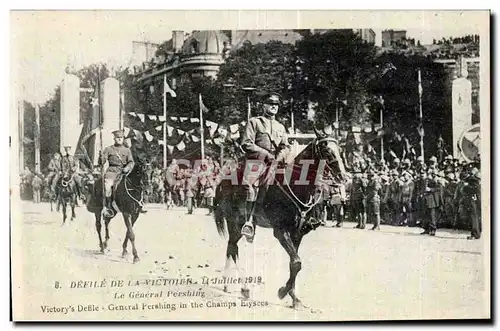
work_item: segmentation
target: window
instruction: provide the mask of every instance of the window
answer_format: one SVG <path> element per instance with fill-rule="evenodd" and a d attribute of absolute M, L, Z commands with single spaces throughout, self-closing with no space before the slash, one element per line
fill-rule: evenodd
<path fill-rule="evenodd" d="M 193 40 L 191 43 L 191 53 L 194 54 L 199 53 L 199 42 L 197 40 Z"/>

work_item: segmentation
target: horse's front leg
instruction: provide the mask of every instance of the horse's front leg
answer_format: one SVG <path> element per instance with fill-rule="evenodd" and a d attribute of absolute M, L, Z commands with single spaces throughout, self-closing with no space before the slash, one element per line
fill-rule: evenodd
<path fill-rule="evenodd" d="M 231 268 L 233 263 L 235 267 L 239 274 L 240 271 L 238 263 L 239 257 L 239 250 L 238 243 L 242 236 L 238 228 L 238 223 L 237 221 L 228 217 L 227 222 L 228 233 L 229 237 L 226 252 L 226 260 L 224 270 L 224 277 L 229 278 L 229 272 Z M 249 298 L 249 291 L 247 287 L 246 283 L 244 283 L 241 288 L 241 292 L 244 298 Z M 228 287 L 226 283 L 223 288 L 224 292 L 228 292 Z"/>
<path fill-rule="evenodd" d="M 102 227 L 101 220 L 101 212 L 99 209 L 99 211 L 94 213 L 96 222 L 95 222 L 97 234 L 98 234 L 99 242 L 100 249 L 101 253 L 104 253 L 104 247 L 102 239 L 101 231 Z"/>
<path fill-rule="evenodd" d="M 108 240 L 110 239 L 109 232 L 109 224 L 111 220 L 110 218 L 106 218 L 106 217 L 104 218 L 105 224 L 105 235 L 104 248 L 105 250 L 108 246 Z"/>
<path fill-rule="evenodd" d="M 71 204 L 71 211 L 72 213 L 71 217 L 71 221 L 73 221 L 76 217 L 75 209 L 76 203 L 76 199 L 75 197 Z"/>
<path fill-rule="evenodd" d="M 290 260 L 289 266 L 290 274 L 289 278 L 285 285 L 279 289 L 278 293 L 278 297 L 282 299 L 288 294 L 291 296 L 293 301 L 292 306 L 294 308 L 301 308 L 302 304 L 300 300 L 296 297 L 295 292 L 295 283 L 298 272 L 301 270 L 301 263 L 300 258 L 298 254 L 298 247 L 301 239 L 297 233 L 297 239 L 293 240 L 292 236 L 288 230 L 281 228 L 276 227 L 274 230 L 274 235 L 278 240 L 289 256 Z"/>
<path fill-rule="evenodd" d="M 139 262 L 140 259 L 139 259 L 137 251 L 135 245 L 135 235 L 133 231 L 133 225 L 137 219 L 139 215 L 139 213 L 137 212 L 131 215 L 127 213 L 122 213 L 127 230 L 126 237 L 124 241 L 123 246 L 124 250 L 122 255 L 126 255 L 126 251 L 127 237 L 130 241 L 132 245 L 132 252 L 134 257 L 133 261 L 134 263 Z"/>
<path fill-rule="evenodd" d="M 67 205 L 66 201 L 63 201 L 62 204 L 63 220 L 63 224 L 65 224 L 67 217 Z"/>

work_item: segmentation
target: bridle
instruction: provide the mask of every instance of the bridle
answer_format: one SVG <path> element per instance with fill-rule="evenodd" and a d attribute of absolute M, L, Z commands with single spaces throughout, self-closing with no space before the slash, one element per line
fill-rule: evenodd
<path fill-rule="evenodd" d="M 300 219 L 298 227 L 300 230 L 305 220 L 307 215 L 322 199 L 320 194 L 315 200 L 311 194 L 309 200 L 306 204 L 298 198 L 293 191 L 290 186 L 287 180 L 284 181 L 285 185 L 284 186 L 277 181 L 277 185 L 281 190 L 292 202 L 300 213 Z M 333 142 L 337 145 L 337 140 L 332 137 L 325 137 L 321 138 L 316 138 L 312 143 L 312 157 L 319 156 L 320 160 L 323 159 L 323 155 L 324 155 L 319 147 L 319 144 L 327 142 Z M 328 169 L 329 173 L 333 173 L 333 169 L 329 163 L 332 157 L 326 159 L 325 166 Z"/>

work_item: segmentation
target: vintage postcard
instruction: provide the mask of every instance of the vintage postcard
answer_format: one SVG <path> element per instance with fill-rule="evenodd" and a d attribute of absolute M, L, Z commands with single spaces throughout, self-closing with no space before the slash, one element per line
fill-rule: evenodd
<path fill-rule="evenodd" d="M 10 207 L 13 321 L 365 321 L 465 319 L 491 319 L 490 134 L 490 11 L 105 11 L 11 11 Z"/>

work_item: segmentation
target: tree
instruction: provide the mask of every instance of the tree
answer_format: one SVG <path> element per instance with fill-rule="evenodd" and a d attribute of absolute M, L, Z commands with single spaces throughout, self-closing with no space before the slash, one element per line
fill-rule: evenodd
<path fill-rule="evenodd" d="M 309 101 L 319 104 L 316 112 L 318 122 L 332 123 L 335 119 L 335 111 L 338 101 L 347 100 L 347 105 L 342 112 L 344 119 L 353 124 L 360 124 L 367 120 L 368 115 L 365 109 L 365 105 L 372 98 L 369 85 L 372 80 L 378 75 L 379 69 L 374 62 L 376 53 L 374 45 L 365 42 L 350 30 L 333 30 L 323 34 L 316 34 L 306 37 L 297 43 L 296 56 L 304 61 L 302 67 L 304 79 L 300 80 L 298 88 L 300 92 L 301 101 L 303 105 Z"/>
<path fill-rule="evenodd" d="M 271 91 L 280 93 L 286 102 L 291 98 L 292 84 L 294 78 L 292 69 L 295 65 L 295 60 L 293 52 L 293 46 L 289 44 L 285 44 L 279 41 L 271 41 L 265 44 L 259 44 L 253 45 L 248 42 L 229 56 L 225 63 L 221 65 L 218 76 L 217 82 L 219 90 L 223 92 L 223 102 L 230 118 L 241 121 L 246 119 L 247 99 L 250 96 L 242 88 L 247 87 L 252 87 L 257 89 L 255 93 L 250 94 L 252 105 L 252 110 L 258 108 L 259 97 L 265 93 Z M 287 118 L 290 110 L 289 103 L 286 103 L 279 115 Z M 233 87 L 224 87 L 229 81 Z"/>
<path fill-rule="evenodd" d="M 378 80 L 373 87 L 373 92 L 382 96 L 385 100 L 384 125 L 386 133 L 397 132 L 405 134 L 412 144 L 417 144 L 420 138 L 417 129 L 419 122 L 418 68 L 421 68 L 423 94 L 422 98 L 423 120 L 425 132 L 425 147 L 427 155 L 432 155 L 435 151 L 436 141 L 441 133 L 445 141 L 450 145 L 452 140 L 451 133 L 451 85 L 447 79 L 447 75 L 444 68 L 430 59 L 419 55 L 407 56 L 396 54 L 384 54 L 376 60 L 380 64 L 390 61 L 398 68 L 392 75 L 387 75 Z"/>

